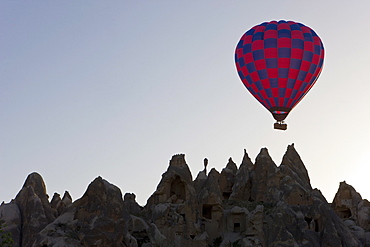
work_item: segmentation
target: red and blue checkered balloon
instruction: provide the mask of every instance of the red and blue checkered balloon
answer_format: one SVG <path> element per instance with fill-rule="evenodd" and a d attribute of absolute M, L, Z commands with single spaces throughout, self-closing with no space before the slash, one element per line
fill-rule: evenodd
<path fill-rule="evenodd" d="M 322 69 L 324 57 L 324 48 L 320 38 L 312 29 L 300 23 L 280 20 L 263 23 L 252 28 L 242 36 L 236 48 L 235 55 L 235 60 L 237 69 L 239 76 L 243 83 L 250 92 L 263 106 L 269 110 L 277 121 L 283 121 L 289 113 L 299 102 L 311 88 L 316 81 Z"/>

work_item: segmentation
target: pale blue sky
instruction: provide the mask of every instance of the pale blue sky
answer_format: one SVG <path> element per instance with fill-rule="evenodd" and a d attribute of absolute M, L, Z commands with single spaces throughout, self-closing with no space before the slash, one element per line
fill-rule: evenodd
<path fill-rule="evenodd" d="M 9 201 L 15 197 L 29 173 L 36 171 L 43 175 L 50 197 L 55 192 L 62 194 L 68 189 L 74 200 L 81 197 L 89 183 L 98 175 L 121 188 L 122 193 L 131 192 L 136 193 L 138 202 L 143 205 L 156 188 L 173 154 L 184 153 L 194 178 L 203 167 L 203 158 L 209 158 L 209 167 L 221 171 L 230 156 L 239 165 L 245 148 L 253 161 L 263 146 L 267 148 L 278 166 L 288 144 L 294 143 L 309 172 L 312 186 L 319 188 L 330 202 L 342 180 L 346 180 L 365 198 L 370 199 L 368 174 L 370 170 L 369 92 L 370 22 L 369 1 L 162 1 L 93 1 L 24 1 L 2 0 L 0 7 L 0 201 Z M 241 35 L 250 28 L 262 22 L 281 19 L 299 21 L 315 30 L 324 42 L 326 55 L 323 71 L 315 86 L 287 118 L 288 130 L 284 132 L 273 130 L 273 117 L 250 94 L 239 80 L 234 63 L 234 49 Z"/>

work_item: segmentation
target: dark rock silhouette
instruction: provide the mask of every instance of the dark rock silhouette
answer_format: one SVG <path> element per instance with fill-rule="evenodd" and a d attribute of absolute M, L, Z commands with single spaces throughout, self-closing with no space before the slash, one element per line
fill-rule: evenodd
<path fill-rule="evenodd" d="M 63 198 L 57 193 L 49 200 L 43 179 L 39 174 L 33 173 L 28 176 L 24 185 L 14 200 L 0 205 L 0 218 L 8 224 L 4 232 L 11 232 L 16 246 L 97 246 L 167 247 L 178 246 L 205 247 L 210 246 L 351 246 L 370 246 L 370 204 L 351 186 L 342 181 L 332 204 L 327 203 L 319 190 L 312 189 L 307 170 L 293 145 L 289 145 L 280 165 L 276 166 L 266 148 L 262 148 L 253 164 L 246 151 L 239 168 L 231 158 L 221 172 L 213 168 L 207 174 L 208 159 L 204 158 L 204 170 L 199 172 L 194 181 L 183 154 L 174 155 L 170 161 L 169 166 L 153 194 L 149 197 L 144 208 L 137 204 L 134 193 L 126 193 L 123 197 L 119 188 L 100 177 L 96 178 L 88 187 L 85 193 L 80 199 L 73 201 L 69 193 L 65 192 Z"/>
<path fill-rule="evenodd" d="M 15 202 L 18 206 L 21 216 L 21 235 L 17 238 L 21 246 L 28 247 L 32 246 L 35 240 L 37 235 L 42 229 L 55 220 L 55 216 L 50 204 L 48 200 L 48 196 L 46 193 L 46 187 L 42 178 L 38 173 L 31 173 L 27 178 L 21 190 L 15 198 Z"/>
<path fill-rule="evenodd" d="M 370 203 L 367 199 L 362 199 L 361 195 L 350 185 L 349 185 L 344 181 L 340 183 L 338 191 L 335 196 L 331 205 L 334 210 L 339 217 L 344 221 L 344 223 L 354 234 L 361 242 L 364 246 L 370 246 Z"/>

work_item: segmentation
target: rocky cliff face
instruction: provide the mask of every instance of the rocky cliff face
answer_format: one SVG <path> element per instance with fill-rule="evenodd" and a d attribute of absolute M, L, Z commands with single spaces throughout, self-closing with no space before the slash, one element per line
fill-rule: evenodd
<path fill-rule="evenodd" d="M 332 204 L 327 203 L 319 190 L 312 189 L 307 171 L 294 146 L 289 145 L 280 166 L 276 166 L 266 148 L 261 149 L 254 164 L 245 152 L 239 169 L 231 157 L 223 170 L 219 172 L 213 168 L 207 173 L 208 160 L 203 161 L 205 168 L 193 179 L 183 154 L 174 155 L 156 190 L 150 197 L 143 208 L 135 202 L 135 195 L 128 193 L 123 197 L 119 188 L 100 177 L 91 182 L 83 196 L 74 202 L 67 191 L 62 198 L 56 192 L 50 202 L 46 190 L 42 177 L 36 173 L 30 174 L 21 190 L 12 202 L 0 204 L 0 218 L 6 222 L 5 232 L 11 232 L 14 240 L 14 246 L 40 247 L 51 246 L 133 246 L 153 247 L 180 246 L 204 247 L 212 246 L 370 246 L 370 203 L 362 198 L 350 185 L 342 182 Z"/>
<path fill-rule="evenodd" d="M 338 190 L 331 206 L 339 217 L 343 220 L 344 224 L 349 228 L 360 241 L 370 247 L 370 203 L 367 199 L 362 199 L 361 194 L 357 193 L 355 189 L 344 181 L 345 182 L 341 182 Z"/>

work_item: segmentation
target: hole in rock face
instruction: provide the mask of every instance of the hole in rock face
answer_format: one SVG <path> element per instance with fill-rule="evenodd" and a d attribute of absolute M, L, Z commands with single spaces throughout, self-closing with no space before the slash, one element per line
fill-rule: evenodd
<path fill-rule="evenodd" d="M 184 221 L 186 221 L 185 214 L 180 214 L 180 215 Z"/>
<path fill-rule="evenodd" d="M 171 195 L 169 196 L 176 195 L 178 199 L 185 201 L 186 200 L 185 183 L 181 181 L 180 177 L 176 176 L 176 177 L 171 183 L 170 193 Z"/>
<path fill-rule="evenodd" d="M 234 224 L 234 232 L 240 232 L 240 223 L 236 222 Z"/>
<path fill-rule="evenodd" d="M 315 224 L 315 232 L 319 232 L 319 223 L 317 219 L 314 220 Z"/>
<path fill-rule="evenodd" d="M 223 192 L 222 194 L 224 199 L 226 200 L 230 198 L 231 193 L 229 192 Z"/>
<path fill-rule="evenodd" d="M 320 227 L 319 226 L 319 220 L 317 219 L 313 219 L 310 217 L 306 217 L 303 219 L 307 222 L 308 226 L 310 229 L 316 231 L 314 232 L 319 232 L 320 228 L 319 230 Z M 313 220 L 313 224 L 311 224 L 312 222 Z M 310 228 L 312 227 L 315 229 Z"/>
<path fill-rule="evenodd" d="M 343 218 L 350 218 L 352 215 L 350 209 L 347 208 L 347 209 L 341 212 L 341 213 L 343 216 Z"/>
<path fill-rule="evenodd" d="M 207 219 L 212 219 L 212 205 L 204 204 L 202 210 L 202 216 Z"/>
<path fill-rule="evenodd" d="M 344 219 L 349 218 L 352 216 L 351 210 L 345 206 L 339 206 L 341 207 L 337 207 L 335 211 L 336 211 L 340 218 Z"/>
<path fill-rule="evenodd" d="M 304 218 L 308 225 L 310 225 L 310 224 L 312 220 L 312 218 L 308 217 L 306 217 Z"/>

